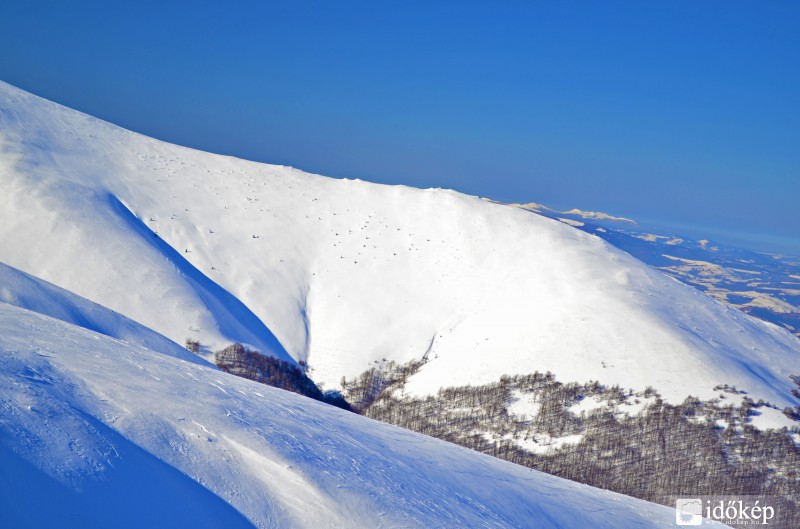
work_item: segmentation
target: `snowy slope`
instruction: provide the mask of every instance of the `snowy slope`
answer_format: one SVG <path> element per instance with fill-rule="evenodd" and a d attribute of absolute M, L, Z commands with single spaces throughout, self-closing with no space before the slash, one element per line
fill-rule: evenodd
<path fill-rule="evenodd" d="M 0 301 L 55 318 L 123 341 L 195 363 L 208 364 L 196 355 L 189 352 L 184 348 L 153 331 L 125 317 L 58 287 L 1 263 L 0 264 Z"/>
<path fill-rule="evenodd" d="M 490 382 L 505 374 L 551 370 L 562 382 L 594 380 L 639 389 L 652 385 L 667 399 L 680 402 L 688 394 L 710 399 L 717 384 L 730 384 L 782 407 L 797 405 L 788 376 L 799 371 L 800 341 L 784 331 L 752 319 L 660 274 L 597 238 L 538 215 L 445 190 L 425 190 L 325 178 L 289 168 L 256 163 L 191 150 L 147 138 L 0 84 L 0 133 L 3 147 L 0 162 L 0 260 L 115 310 L 180 343 L 189 336 L 212 348 L 237 340 L 274 354 L 311 362 L 313 379 L 337 388 L 341 376 L 353 377 L 382 357 L 402 362 L 428 354 L 431 360 L 407 387 L 423 394 L 447 385 Z"/>
<path fill-rule="evenodd" d="M 0 526 L 20 528 L 168 527 L 362 528 L 465 528 L 588 527 L 641 528 L 672 527 L 674 510 L 567 481 L 374 421 L 295 395 L 125 343 L 0 302 L 0 505 Z"/>

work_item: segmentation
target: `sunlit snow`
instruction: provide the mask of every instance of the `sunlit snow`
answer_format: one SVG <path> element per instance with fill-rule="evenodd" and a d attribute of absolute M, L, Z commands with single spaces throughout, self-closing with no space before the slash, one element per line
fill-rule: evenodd
<path fill-rule="evenodd" d="M 103 336 L 57 320 L 0 302 L 0 494 L 2 527 L 81 529 L 93 527 L 294 528 L 480 528 L 575 527 L 641 528 L 670 527 L 674 510 L 550 476 L 424 436 L 384 424 L 289 393 Z"/>

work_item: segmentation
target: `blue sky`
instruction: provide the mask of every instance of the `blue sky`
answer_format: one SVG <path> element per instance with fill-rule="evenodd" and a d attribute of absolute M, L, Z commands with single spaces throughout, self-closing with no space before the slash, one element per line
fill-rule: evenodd
<path fill-rule="evenodd" d="M 326 175 L 426 187 L 447 187 L 504 201 L 543 203 L 555 207 L 588 209 L 668 224 L 760 249 L 800 252 L 800 1 L 680 1 L 424 2 L 173 2 L 52 2 L 4 0 L 0 6 L 0 79 L 66 105 L 163 140 L 260 161 L 286 164 Z"/>

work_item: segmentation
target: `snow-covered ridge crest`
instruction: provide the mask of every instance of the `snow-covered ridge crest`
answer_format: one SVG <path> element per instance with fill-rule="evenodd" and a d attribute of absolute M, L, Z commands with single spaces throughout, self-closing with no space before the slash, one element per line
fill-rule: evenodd
<path fill-rule="evenodd" d="M 64 321 L 129 343 L 195 363 L 208 364 L 199 357 L 191 353 L 184 348 L 153 331 L 121 315 L 60 288 L 4 264 L 0 262 L 0 302 L 6 303 Z"/>
<path fill-rule="evenodd" d="M 599 239 L 539 215 L 446 190 L 424 190 L 321 177 L 293 169 L 205 153 L 149 139 L 32 96 L 7 85 L 0 85 L 0 125 L 4 139 L 2 188 L 11 190 L 1 198 L 0 260 L 116 310 L 180 343 L 191 336 L 211 349 L 237 340 L 269 353 L 310 362 L 313 378 L 335 389 L 342 376 L 353 377 L 383 357 L 403 363 L 428 353 L 429 362 L 410 380 L 406 390 L 423 394 L 448 385 L 491 382 L 506 374 L 551 370 L 562 381 L 592 380 L 639 389 L 652 385 L 669 401 L 682 401 L 689 393 L 704 399 L 716 396 L 715 386 L 729 384 L 783 408 L 799 404 L 790 393 L 800 354 L 800 342 L 788 333 L 757 321 L 651 269 Z M 192 279 L 195 271 L 232 298 L 204 293 Z M 239 320 L 228 302 L 237 299 L 254 318 Z M 107 197 L 113 197 L 126 207 L 115 207 Z"/>

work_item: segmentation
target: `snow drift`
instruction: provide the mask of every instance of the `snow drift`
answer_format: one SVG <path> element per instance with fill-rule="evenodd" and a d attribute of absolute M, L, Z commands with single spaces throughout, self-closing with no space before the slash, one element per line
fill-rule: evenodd
<path fill-rule="evenodd" d="M 195 363 L 208 364 L 196 355 L 190 353 L 184 348 L 153 331 L 121 315 L 51 284 L 8 266 L 0 262 L 0 301 L 61 320 L 108 336 Z"/>

